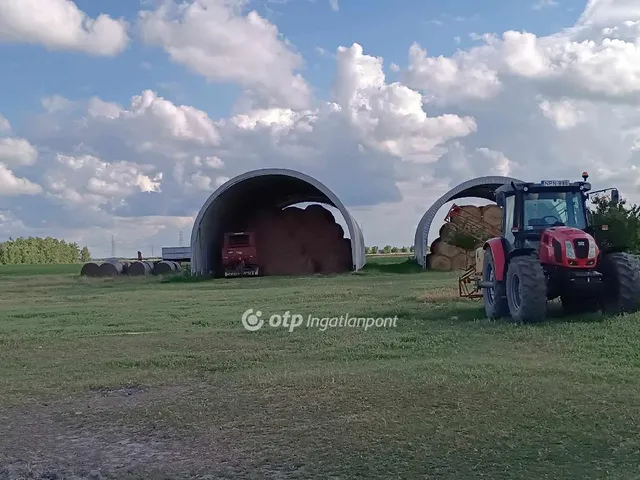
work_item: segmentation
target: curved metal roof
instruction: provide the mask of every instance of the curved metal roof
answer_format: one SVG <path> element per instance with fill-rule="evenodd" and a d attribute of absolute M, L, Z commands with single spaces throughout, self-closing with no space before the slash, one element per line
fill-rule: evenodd
<path fill-rule="evenodd" d="M 194 223 L 191 238 L 191 268 L 194 273 L 205 274 L 216 271 L 220 263 L 223 230 L 228 231 L 243 228 L 238 222 L 245 220 L 253 211 L 270 207 L 281 209 L 298 203 L 307 202 L 323 203 L 337 208 L 343 216 L 349 231 L 352 254 L 352 266 L 355 271 L 361 269 L 366 263 L 364 238 L 360 227 L 340 200 L 328 187 L 312 177 L 294 170 L 269 168 L 250 171 L 230 179 L 216 190 L 203 205 Z"/>
<path fill-rule="evenodd" d="M 447 202 L 461 198 L 480 198 L 492 201 L 495 201 L 495 192 L 498 187 L 513 182 L 521 182 L 523 181 L 510 177 L 496 176 L 487 176 L 485 177 L 480 177 L 464 182 L 453 188 L 437 200 L 425 213 L 418 224 L 415 235 L 414 242 L 415 256 L 420 265 L 426 268 L 427 240 L 431 225 L 437 213 Z"/>

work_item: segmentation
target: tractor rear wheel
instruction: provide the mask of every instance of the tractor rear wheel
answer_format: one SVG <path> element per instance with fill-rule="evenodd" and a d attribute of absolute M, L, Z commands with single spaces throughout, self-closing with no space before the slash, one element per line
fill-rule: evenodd
<path fill-rule="evenodd" d="M 483 289 L 483 298 L 486 315 L 489 319 L 499 319 L 509 314 L 509 309 L 506 298 L 506 291 L 504 281 L 498 283 L 495 279 L 495 262 L 491 250 L 487 248 L 484 253 L 484 257 L 482 277 L 482 281 L 489 281 L 495 284 L 494 288 L 487 288 Z"/>
<path fill-rule="evenodd" d="M 514 322 L 521 323 L 531 323 L 540 322 L 545 319 L 547 310 L 547 290 L 546 279 L 543 268 L 536 255 L 515 256 L 510 262 L 507 271 L 506 286 L 507 300 L 510 314 Z"/>
<path fill-rule="evenodd" d="M 615 252 L 604 255 L 601 261 L 600 269 L 603 276 L 604 291 L 603 294 L 603 308 L 604 312 L 614 314 L 629 313 L 637 311 L 640 305 L 640 262 L 629 253 Z"/>

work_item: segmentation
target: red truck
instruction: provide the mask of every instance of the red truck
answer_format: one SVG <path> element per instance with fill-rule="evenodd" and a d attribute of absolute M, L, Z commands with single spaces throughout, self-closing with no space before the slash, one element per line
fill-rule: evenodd
<path fill-rule="evenodd" d="M 234 233 L 224 233 L 224 244 L 222 250 L 222 263 L 226 277 L 258 276 L 260 272 L 255 241 L 255 234 L 252 232 L 238 232 Z"/>

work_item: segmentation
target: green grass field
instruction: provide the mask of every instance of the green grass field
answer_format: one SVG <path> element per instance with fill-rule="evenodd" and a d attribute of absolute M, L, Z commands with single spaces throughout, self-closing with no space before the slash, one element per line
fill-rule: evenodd
<path fill-rule="evenodd" d="M 253 478 L 257 479 L 356 478 L 625 479 L 640 478 L 640 316 L 555 318 L 542 325 L 522 327 L 485 320 L 480 302 L 457 298 L 456 275 L 420 272 L 399 256 L 371 260 L 363 272 L 329 277 L 285 278 L 251 278 L 194 282 L 167 282 L 160 279 L 85 279 L 78 277 L 79 266 L 0 267 L 0 478 Z M 304 324 L 292 331 L 266 325 L 255 333 L 243 329 L 240 315 L 249 308 L 262 310 L 264 318 L 287 311 L 321 317 L 349 316 L 368 317 L 398 316 L 396 328 L 307 328 Z"/>

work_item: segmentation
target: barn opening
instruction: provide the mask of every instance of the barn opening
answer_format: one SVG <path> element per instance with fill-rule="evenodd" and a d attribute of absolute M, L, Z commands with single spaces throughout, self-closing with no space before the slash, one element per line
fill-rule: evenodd
<path fill-rule="evenodd" d="M 453 201 L 460 206 L 464 205 L 467 211 L 479 217 L 490 216 L 490 223 L 496 224 L 500 215 L 493 206 L 485 209 L 479 206 L 495 203 L 495 190 L 501 186 L 512 182 L 522 182 L 516 178 L 497 176 L 475 178 L 457 185 L 439 198 L 425 213 L 417 226 L 414 240 L 416 259 L 425 269 L 450 270 L 464 269 L 469 263 L 474 261 L 470 256 L 470 251 L 460 247 L 453 246 L 442 237 L 448 237 L 443 221 L 446 214 Z M 475 206 L 467 199 L 474 199 Z M 429 238 L 437 237 L 430 244 Z"/>
<path fill-rule="evenodd" d="M 336 195 L 320 182 L 300 172 L 281 169 L 266 169 L 246 173 L 227 182 L 212 194 L 202 208 L 196 220 L 192 234 L 192 270 L 199 274 L 224 275 L 221 252 L 225 233 L 254 233 L 259 264 L 264 275 L 301 275 L 319 273 L 335 273 L 361 269 L 365 262 L 364 242 L 360 228 Z M 331 210 L 341 213 L 344 227 L 337 222 Z"/>

